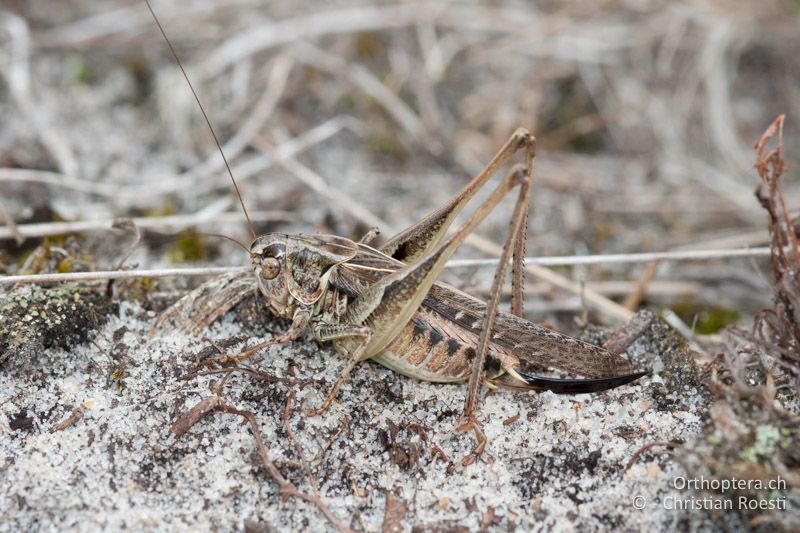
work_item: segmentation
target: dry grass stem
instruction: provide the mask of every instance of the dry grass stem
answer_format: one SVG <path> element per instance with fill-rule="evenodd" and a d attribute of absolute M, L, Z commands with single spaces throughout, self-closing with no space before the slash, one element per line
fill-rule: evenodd
<path fill-rule="evenodd" d="M 627 254 L 616 254 L 585 256 L 548 257 L 544 258 L 530 257 L 525 259 L 526 267 L 534 267 L 538 265 L 555 266 L 570 266 L 592 264 L 633 263 L 646 263 L 654 261 L 698 261 L 737 257 L 756 257 L 770 255 L 769 247 L 738 250 L 721 250 Z M 152 269 L 139 269 L 124 271 L 104 271 L 6 276 L 0 276 L 0 285 L 10 285 L 18 283 L 45 283 L 65 281 L 87 281 L 111 279 L 129 279 L 139 277 L 202 276 L 244 271 L 246 267 L 224 267 Z M 452 260 L 444 267 L 448 269 L 483 267 L 492 267 L 497 265 L 497 259 L 467 259 L 463 260 Z M 582 294 L 578 283 L 578 289 L 574 294 Z M 586 294 L 595 292 L 587 289 Z M 532 270 L 538 274 L 540 270 Z M 550 278 L 543 281 L 551 282 Z M 569 281 L 570 286 L 574 283 Z"/>
<path fill-rule="evenodd" d="M 242 224 L 245 220 L 240 212 L 232 212 L 213 214 L 204 211 L 192 214 L 157 217 L 135 217 L 130 219 L 137 227 L 143 230 L 176 231 L 196 226 L 212 226 Z M 100 219 L 69 222 L 53 222 L 30 224 L 20 224 L 15 227 L 22 238 L 43 237 L 82 232 L 109 231 L 115 219 Z M 296 220 L 296 215 L 287 211 L 268 211 L 258 210 L 250 213 L 251 219 L 257 222 L 291 222 Z M 0 239 L 16 238 L 10 227 L 0 227 Z"/>

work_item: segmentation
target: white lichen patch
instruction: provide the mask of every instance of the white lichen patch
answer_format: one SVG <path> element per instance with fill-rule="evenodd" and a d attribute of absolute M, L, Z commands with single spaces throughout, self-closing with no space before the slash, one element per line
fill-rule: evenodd
<path fill-rule="evenodd" d="M 700 396 L 696 390 L 679 391 L 681 401 L 668 410 L 654 399 L 651 377 L 603 394 L 572 396 L 496 391 L 483 398 L 480 413 L 490 445 L 481 460 L 464 468 L 459 463 L 473 446 L 472 434 L 455 432 L 464 398 L 465 386 L 419 383 L 369 363 L 359 366 L 327 414 L 311 418 L 302 412 L 302 404 L 318 405 L 343 362 L 338 356 L 308 340 L 268 349 L 253 365 L 281 377 L 324 379 L 303 387 L 263 382 L 242 374 L 232 374 L 222 395 L 227 404 L 256 413 L 270 457 L 290 480 L 303 490 L 312 490 L 282 420 L 289 390 L 297 391 L 290 421 L 324 499 L 343 522 L 357 529 L 375 531 L 381 529 L 387 491 L 407 503 L 404 526 L 485 527 L 507 530 L 659 529 L 704 518 L 664 508 L 662 504 L 681 468 L 665 456 L 645 454 L 626 474 L 622 470 L 640 446 L 653 441 L 690 441 L 701 434 Z M 13 367 L 3 367 L 0 386 L 0 529 L 9 531 L 63 529 L 241 530 L 246 522 L 264 522 L 279 530 L 331 530 L 331 526 L 313 505 L 292 498 L 284 501 L 255 453 L 255 440 L 241 417 L 217 413 L 204 418 L 179 440 L 169 428 L 185 412 L 211 394 L 208 386 L 218 375 L 182 379 L 197 353 L 217 341 L 245 335 L 250 345 L 270 336 L 254 337 L 230 316 L 208 330 L 203 338 L 170 333 L 148 338 L 153 316 L 136 304 L 122 303 L 118 315 L 112 315 L 89 342 L 66 349 L 48 349 Z M 80 415 L 66 428 L 50 432 L 76 412 Z M 644 499 L 644 510 L 633 507 L 637 495 Z"/>

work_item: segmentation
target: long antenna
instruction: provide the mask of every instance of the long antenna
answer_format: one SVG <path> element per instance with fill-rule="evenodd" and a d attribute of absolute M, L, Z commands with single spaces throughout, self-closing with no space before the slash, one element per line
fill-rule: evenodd
<path fill-rule="evenodd" d="M 149 0 L 144 0 L 155 22 L 167 44 L 183 75 L 200 109 L 204 119 L 220 153 L 224 162 L 225 167 L 234 187 L 248 224 L 249 228 L 254 240 L 258 237 L 257 236 L 246 208 L 239 188 L 215 131 L 207 114 L 190 80 L 178 55 L 154 11 Z"/>
<path fill-rule="evenodd" d="M 245 251 L 249 253 L 250 249 L 238 240 L 226 235 L 222 234 L 202 232 L 199 234 L 206 236 L 225 239 L 228 240 L 237 245 Z"/>

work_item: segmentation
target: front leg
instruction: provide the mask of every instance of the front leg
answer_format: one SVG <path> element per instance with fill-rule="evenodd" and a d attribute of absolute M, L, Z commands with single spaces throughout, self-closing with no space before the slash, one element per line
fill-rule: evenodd
<path fill-rule="evenodd" d="M 219 367 L 228 367 L 235 366 L 239 363 L 254 356 L 257 353 L 270 346 L 287 343 L 297 339 L 303 334 L 310 320 L 310 314 L 308 310 L 300 308 L 294 313 L 292 324 L 287 331 L 275 338 L 259 343 L 252 347 L 237 354 L 223 354 L 208 360 L 203 361 L 194 365 L 192 370 L 195 371 L 202 366 L 206 366 L 210 368 Z"/>
<path fill-rule="evenodd" d="M 350 354 L 346 363 L 322 404 L 318 408 L 305 410 L 307 416 L 316 416 L 323 413 L 330 407 L 340 388 L 347 380 L 354 367 L 363 360 L 366 348 L 372 336 L 372 330 L 367 326 L 361 326 L 341 324 L 337 325 L 320 325 L 314 328 L 314 336 L 321 342 L 341 340 L 347 338 L 355 338 L 361 340 Z"/>

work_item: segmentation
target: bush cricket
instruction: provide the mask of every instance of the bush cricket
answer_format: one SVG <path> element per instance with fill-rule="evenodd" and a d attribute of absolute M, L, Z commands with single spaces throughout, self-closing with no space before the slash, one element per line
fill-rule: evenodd
<path fill-rule="evenodd" d="M 517 130 L 482 171 L 445 204 L 378 247 L 370 245 L 379 233 L 373 228 L 358 242 L 334 235 L 270 233 L 258 236 L 249 224 L 254 239 L 248 250 L 255 279 L 229 274 L 225 280 L 209 282 L 181 300 L 158 320 L 157 328 L 189 310 L 200 313 L 194 320 L 195 330 L 213 322 L 258 288 L 267 309 L 275 316 L 292 320 L 287 332 L 235 355 L 223 354 L 204 363 L 213 367 L 232 367 L 272 345 L 289 342 L 310 331 L 319 343 L 330 343 L 347 361 L 321 405 L 305 412 L 315 416 L 327 410 L 357 363 L 370 359 L 414 379 L 445 383 L 467 383 L 466 399 L 458 431 L 473 430 L 478 443 L 463 463 L 472 462 L 485 448 L 486 440 L 475 414 L 481 385 L 519 390 L 551 391 L 561 394 L 598 392 L 627 384 L 647 373 L 633 370 L 629 362 L 616 353 L 534 324 L 523 317 L 523 265 L 532 176 L 535 157 L 535 139 L 526 129 Z M 436 280 L 449 258 L 503 198 L 516 190 L 517 197 L 508 232 L 494 278 L 488 303 Z M 512 166 L 500 183 L 463 224 L 448 232 L 455 219 L 479 190 L 521 153 L 522 163 Z M 511 262 L 511 313 L 499 312 L 500 294 Z M 563 379 L 542 374 L 548 369 L 584 377 Z M 226 160 L 225 164 L 248 222 L 247 209 Z M 179 66 L 179 59 L 154 13 L 154 18 Z M 202 105 L 184 70 L 184 75 L 202 111 Z M 202 112 L 216 143 L 221 146 L 206 115 Z"/>

